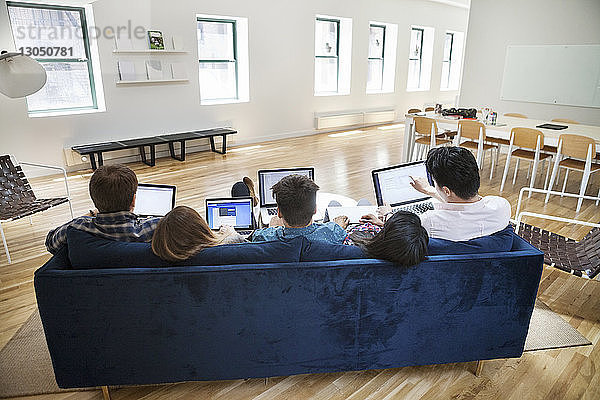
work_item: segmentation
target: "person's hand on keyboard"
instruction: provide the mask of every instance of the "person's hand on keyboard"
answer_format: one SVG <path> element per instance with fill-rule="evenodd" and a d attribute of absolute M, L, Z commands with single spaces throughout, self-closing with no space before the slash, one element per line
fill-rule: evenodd
<path fill-rule="evenodd" d="M 380 226 L 384 226 L 384 221 L 372 214 L 367 214 L 369 215 L 362 216 L 359 221 L 361 223 L 370 223 L 374 225 Z"/>
<path fill-rule="evenodd" d="M 377 209 L 377 218 L 380 220 L 385 221 L 386 216 L 391 213 L 393 212 L 393 208 L 390 205 L 386 204 L 382 206 L 379 206 Z"/>
<path fill-rule="evenodd" d="M 350 222 L 348 217 L 343 215 L 341 215 L 334 218 L 333 221 L 334 222 L 336 223 L 344 229 L 345 229 L 348 227 L 349 223 Z"/>

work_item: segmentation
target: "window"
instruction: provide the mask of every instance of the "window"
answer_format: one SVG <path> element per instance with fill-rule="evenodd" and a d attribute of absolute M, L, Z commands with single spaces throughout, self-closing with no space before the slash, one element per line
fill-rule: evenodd
<path fill-rule="evenodd" d="M 199 79 L 201 104 L 215 104 L 248 101 L 248 67 L 247 44 L 247 19 L 245 18 L 197 15 L 197 24 L 199 69 Z"/>
<path fill-rule="evenodd" d="M 396 56 L 398 25 L 381 22 L 370 21 L 368 58 L 368 66 L 366 92 L 369 94 L 390 93 L 394 92 L 394 85 L 396 65 Z"/>
<path fill-rule="evenodd" d="M 385 26 L 370 24 L 369 41 L 368 68 L 367 87 L 367 91 L 380 91 L 383 86 L 384 60 L 384 55 L 386 32 L 386 28 Z"/>
<path fill-rule="evenodd" d="M 418 88 L 421 79 L 422 67 L 422 58 L 423 42 L 424 30 L 420 28 L 412 28 L 411 35 L 409 54 L 408 88 Z"/>
<path fill-rule="evenodd" d="M 41 90 L 27 97 L 28 113 L 41 115 L 54 113 L 104 109 L 103 99 L 100 108 L 97 93 L 98 86 L 95 81 L 94 70 L 86 19 L 86 8 L 8 2 L 8 11 L 16 49 L 29 54 L 40 63 L 47 72 L 47 82 Z"/>
<path fill-rule="evenodd" d="M 464 34 L 460 32 L 446 32 L 445 37 L 441 79 L 440 90 L 458 90 L 460 75 L 460 65 L 462 57 L 462 46 Z"/>
<path fill-rule="evenodd" d="M 430 27 L 412 26 L 411 31 L 409 53 L 409 63 L 407 85 L 407 91 L 422 91 L 429 90 L 430 84 L 433 50 L 434 29 Z"/>
<path fill-rule="evenodd" d="M 316 22 L 315 41 L 315 92 L 319 93 L 338 92 L 339 64 L 339 32 L 340 24 L 339 20 L 334 20 L 317 18 Z"/>
<path fill-rule="evenodd" d="M 449 87 L 450 74 L 450 70 L 452 65 L 452 48 L 454 33 L 447 32 L 445 37 L 443 58 L 442 65 L 442 71 L 441 88 L 443 89 Z"/>
<path fill-rule="evenodd" d="M 350 89 L 351 55 L 352 37 L 352 22 L 351 18 L 334 17 L 321 15 L 317 15 L 315 22 L 315 75 L 314 92 L 316 96 L 339 95 L 350 94 Z"/>

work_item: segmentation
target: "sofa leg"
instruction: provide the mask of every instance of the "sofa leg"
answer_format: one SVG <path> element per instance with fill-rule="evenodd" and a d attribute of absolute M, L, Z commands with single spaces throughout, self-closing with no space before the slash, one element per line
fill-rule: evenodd
<path fill-rule="evenodd" d="M 478 377 L 482 374 L 481 373 L 483 366 L 484 361 L 482 360 L 478 360 L 477 363 L 476 367 L 475 376 Z"/>
<path fill-rule="evenodd" d="M 111 400 L 111 398 L 108 386 L 102 386 L 101 389 L 102 389 L 103 397 L 104 400 Z"/>

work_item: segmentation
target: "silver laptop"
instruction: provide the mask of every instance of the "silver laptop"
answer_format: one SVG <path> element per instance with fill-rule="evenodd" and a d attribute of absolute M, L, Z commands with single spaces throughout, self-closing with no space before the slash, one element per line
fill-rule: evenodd
<path fill-rule="evenodd" d="M 272 192 L 272 186 L 279 182 L 283 177 L 295 174 L 307 176 L 314 181 L 314 167 L 306 167 L 304 168 L 272 169 L 270 170 L 258 170 L 258 177 L 259 195 L 260 203 L 260 217 L 263 223 L 264 224 L 268 224 L 272 217 L 277 215 L 277 205 Z"/>
<path fill-rule="evenodd" d="M 172 185 L 150 184 L 138 184 L 136 195 L 135 207 L 133 211 L 136 214 L 143 217 L 161 217 L 165 215 L 174 208 L 175 204 L 176 187 Z"/>
<path fill-rule="evenodd" d="M 214 198 L 205 200 L 206 220 L 210 228 L 217 231 L 221 226 L 226 225 L 232 226 L 236 231 L 242 235 L 247 235 L 251 234 L 254 228 L 254 222 L 252 206 L 252 199 L 249 197 L 237 198 Z"/>
<path fill-rule="evenodd" d="M 433 209 L 433 205 L 431 197 L 417 191 L 411 185 L 411 176 L 416 177 L 428 177 L 424 161 L 418 161 L 374 170 L 373 169 L 372 174 L 373 183 L 378 206 L 388 204 L 392 207 L 393 211 L 404 210 L 412 212 L 416 214 L 420 214 Z"/>

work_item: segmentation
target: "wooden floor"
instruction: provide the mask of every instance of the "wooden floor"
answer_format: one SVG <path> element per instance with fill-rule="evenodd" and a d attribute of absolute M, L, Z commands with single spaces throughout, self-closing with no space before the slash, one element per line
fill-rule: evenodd
<path fill-rule="evenodd" d="M 311 399 L 600 399 L 600 281 L 584 280 L 546 266 L 541 281 L 538 297 L 594 343 L 586 347 L 526 353 L 520 359 L 502 359 L 485 362 L 481 377 L 474 377 L 475 363 L 451 364 L 394 369 L 228 381 L 183 383 L 168 385 L 121 388 L 113 391 L 113 399 Z M 231 184 L 245 176 L 256 177 L 257 169 L 313 165 L 316 169 L 315 178 L 323 191 L 343 194 L 357 199 L 365 196 L 375 204 L 370 173 L 372 169 L 399 163 L 402 146 L 403 128 L 384 131 L 375 129 L 340 137 L 330 137 L 326 134 L 263 143 L 260 147 L 238 148 L 224 156 L 207 152 L 191 154 L 184 163 L 169 159 L 159 159 L 155 168 L 139 163 L 131 164 L 141 182 L 177 184 L 177 204 L 195 207 L 203 214 L 204 198 L 211 196 L 228 196 Z M 8 266 L 4 253 L 0 254 L 0 349 L 4 346 L 37 307 L 33 287 L 33 272 L 50 257 L 44 247 L 45 234 L 50 229 L 69 220 L 68 207 L 63 205 L 33 217 L 33 226 L 27 218 L 3 224 L 14 262 Z M 579 215 L 575 215 L 575 199 L 553 198 L 546 207 L 539 193 L 527 201 L 525 209 L 595 222 L 600 221 L 600 207 L 586 200 Z M 93 207 L 87 191 L 91 170 L 69 174 L 69 181 L 76 215 L 81 215 Z M 32 179 L 32 185 L 38 196 L 60 195 L 65 188 L 58 176 Z M 532 219 L 531 223 L 576 239 L 583 237 L 587 229 Z M 483 174 L 481 191 L 482 195 L 498 195 L 504 160 L 502 156 L 493 181 L 487 180 L 489 161 Z M 516 209 L 519 188 L 526 185 L 526 169 L 523 165 L 514 187 L 508 182 L 503 194 Z M 102 394 L 98 391 L 34 396 L 35 399 L 100 399 Z M 569 179 L 568 192 L 577 192 L 580 175 L 572 173 Z M 588 194 L 593 195 L 598 192 L 598 178 L 591 182 Z"/>

